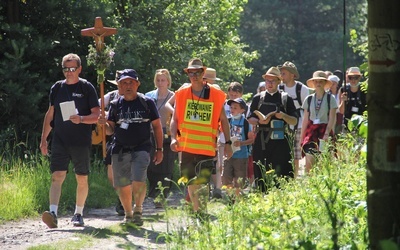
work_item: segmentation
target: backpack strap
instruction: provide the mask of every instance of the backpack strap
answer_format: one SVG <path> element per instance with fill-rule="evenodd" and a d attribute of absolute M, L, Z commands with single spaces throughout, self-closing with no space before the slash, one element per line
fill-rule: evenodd
<path fill-rule="evenodd" d="M 301 82 L 296 81 L 296 99 L 298 102 L 300 106 L 301 108 L 302 106 L 301 93 L 302 85 L 304 84 L 299 83 Z"/>
<path fill-rule="evenodd" d="M 328 117 L 329 119 L 330 106 L 331 108 L 330 102 L 331 98 L 331 94 L 327 93 L 327 97 L 328 109 Z M 308 104 L 308 108 L 307 110 L 310 114 L 310 106 L 312 98 L 313 95 L 309 95 L 306 100 Z"/>

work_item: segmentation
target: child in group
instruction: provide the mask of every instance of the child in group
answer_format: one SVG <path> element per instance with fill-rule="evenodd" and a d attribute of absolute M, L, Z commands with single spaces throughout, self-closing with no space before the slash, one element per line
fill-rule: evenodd
<path fill-rule="evenodd" d="M 254 137 L 252 126 L 247 120 L 244 115 L 245 111 L 247 110 L 247 106 L 245 102 L 242 98 L 237 98 L 226 102 L 230 107 L 231 118 L 229 118 L 232 146 L 234 153 L 232 157 L 224 161 L 224 166 L 222 176 L 222 184 L 228 188 L 235 188 L 235 195 L 239 196 L 241 190 L 244 186 L 247 175 L 248 161 L 249 153 L 248 146 L 253 143 Z"/>

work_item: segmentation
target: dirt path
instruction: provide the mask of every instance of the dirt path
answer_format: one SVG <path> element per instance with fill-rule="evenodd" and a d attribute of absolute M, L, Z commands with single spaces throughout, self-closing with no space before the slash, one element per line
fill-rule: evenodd
<path fill-rule="evenodd" d="M 58 218 L 58 228 L 54 229 L 48 229 L 46 225 L 39 218 L 7 223 L 0 226 L 0 249 L 28 249 L 29 247 L 47 244 L 53 244 L 56 246 L 66 241 L 70 242 L 74 240 L 79 240 L 82 235 L 90 235 L 92 240 L 87 246 L 83 247 L 78 246 L 75 248 L 84 249 L 165 249 L 166 245 L 162 234 L 167 232 L 167 221 L 163 219 L 165 210 L 163 209 L 155 209 L 152 202 L 145 200 L 143 216 L 145 223 L 141 228 L 125 227 L 121 230 L 117 231 L 109 229 L 114 225 L 119 226 L 124 216 L 118 216 L 113 208 L 99 209 L 94 209 L 88 210 L 84 217 L 85 227 L 73 227 L 70 221 L 71 216 L 66 217 L 64 216 Z M 170 206 L 175 207 L 180 206 L 180 200 L 183 198 L 177 195 L 169 201 Z M 169 221 L 169 227 L 171 227 L 171 221 Z"/>

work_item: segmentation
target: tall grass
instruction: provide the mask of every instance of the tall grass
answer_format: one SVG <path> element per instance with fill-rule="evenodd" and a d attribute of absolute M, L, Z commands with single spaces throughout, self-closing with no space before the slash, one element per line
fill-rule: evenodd
<path fill-rule="evenodd" d="M 170 230 L 169 245 L 171 249 L 366 249 L 368 245 L 367 235 L 366 186 L 366 159 L 348 147 L 349 143 L 354 146 L 354 142 L 345 141 L 347 143 L 337 143 L 339 154 L 336 158 L 330 149 L 317 157 L 317 161 L 310 175 L 293 180 L 280 182 L 279 188 L 272 187 L 266 195 L 254 190 L 238 200 L 232 205 L 221 205 L 216 209 L 209 210 L 217 219 L 206 222 L 201 225 L 193 225 L 183 229 Z"/>
<path fill-rule="evenodd" d="M 14 157 L 5 157 L 4 154 L 0 160 L 1 164 L 0 171 L 0 205 L 0 222 L 36 216 L 49 208 L 49 189 L 51 181 L 51 174 L 49 168 L 49 159 L 37 152 L 34 154 L 26 154 L 24 158 Z M 117 195 L 107 180 L 106 167 L 100 161 L 95 159 L 92 163 L 89 178 L 89 195 L 85 207 L 89 207 L 93 208 L 111 206 L 117 199 Z M 59 214 L 69 212 L 75 208 L 76 186 L 75 176 L 71 167 L 66 179 L 63 184 L 61 197 L 59 207 Z"/>

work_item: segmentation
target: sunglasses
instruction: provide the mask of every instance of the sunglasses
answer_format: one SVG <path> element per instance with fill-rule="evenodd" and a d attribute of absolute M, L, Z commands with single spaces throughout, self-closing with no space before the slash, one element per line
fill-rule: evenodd
<path fill-rule="evenodd" d="M 188 75 L 191 77 L 197 76 L 196 77 L 201 75 L 203 71 L 196 71 L 194 72 L 188 72 Z"/>
<path fill-rule="evenodd" d="M 63 67 L 62 70 L 64 72 L 74 72 L 79 68 L 77 67 Z"/>
<path fill-rule="evenodd" d="M 357 80 L 361 77 L 357 76 L 349 76 L 349 78 L 348 76 L 349 80 Z"/>

